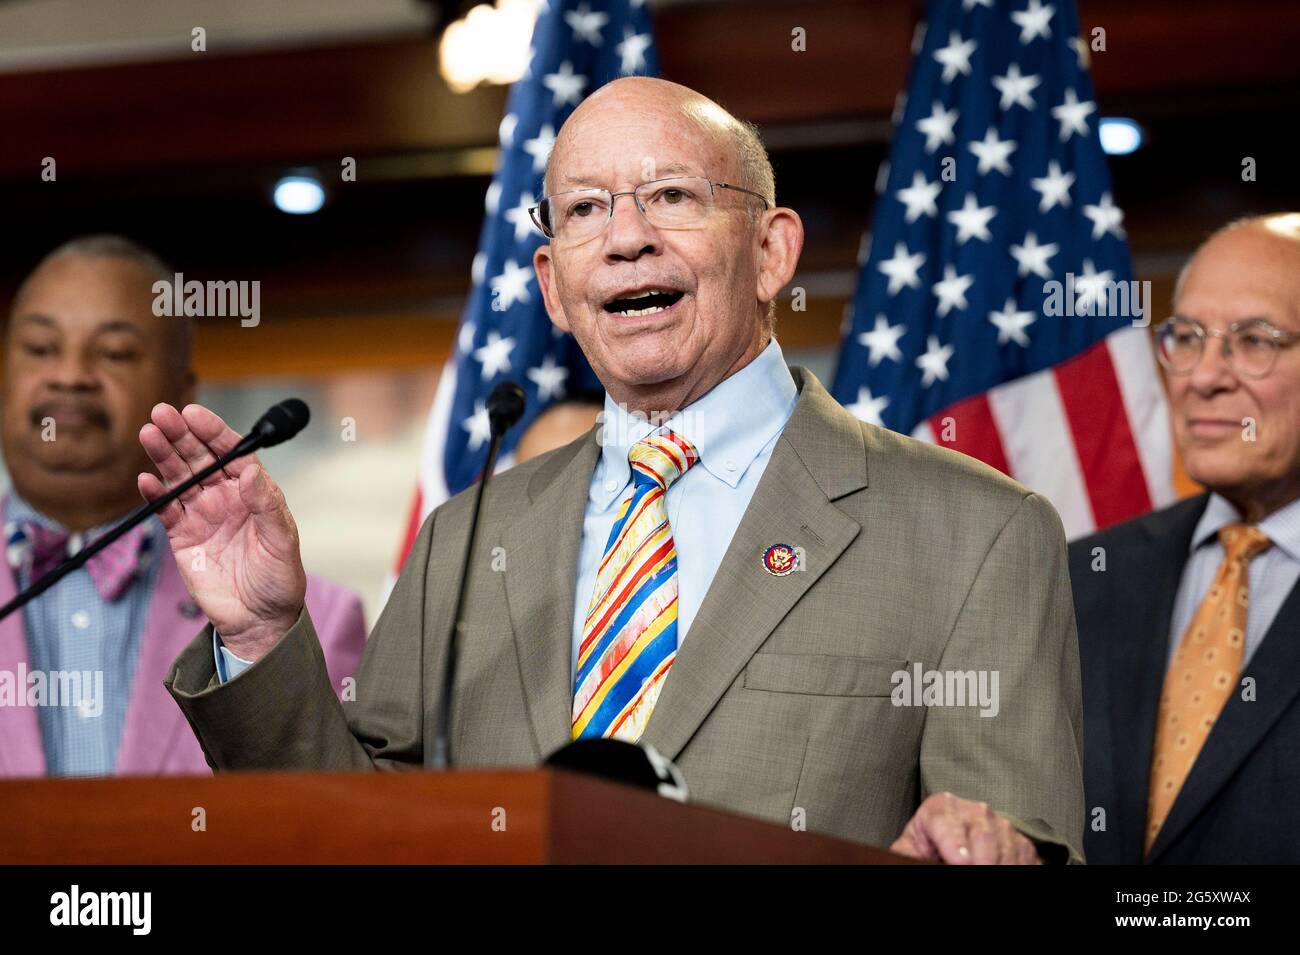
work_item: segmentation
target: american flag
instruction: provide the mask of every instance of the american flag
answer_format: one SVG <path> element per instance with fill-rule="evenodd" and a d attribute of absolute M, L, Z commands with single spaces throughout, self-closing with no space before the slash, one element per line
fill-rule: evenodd
<path fill-rule="evenodd" d="M 1062 0 L 933 0 L 915 36 L 909 89 L 898 98 L 891 155 L 877 177 L 878 198 L 834 380 L 833 394 L 859 418 L 973 455 L 1048 497 L 1060 513 L 1068 536 L 1077 537 L 1174 500 L 1171 442 L 1165 401 L 1145 321 L 1137 310 L 1122 212 L 1115 204 L 1099 135 L 1097 110 L 1073 3 Z"/>
<path fill-rule="evenodd" d="M 443 501 L 474 484 L 486 463 L 490 427 L 484 401 L 498 381 L 511 377 L 524 387 L 528 401 L 525 417 L 505 437 L 496 470 L 510 468 L 518 435 L 543 411 L 571 391 L 600 391 L 601 386 L 571 335 L 561 333 L 549 322 L 532 265 L 533 252 L 545 240 L 532 224 L 528 211 L 542 195 L 542 176 L 557 130 L 583 99 L 606 82 L 628 75 L 656 75 L 659 69 L 645 0 L 551 0 L 543 5 L 533 32 L 528 72 L 512 87 L 499 131 L 500 149 L 497 167 L 485 200 L 486 212 L 472 269 L 472 290 L 459 327 L 454 353 L 441 374 L 427 426 L 419 467 L 417 491 L 398 561 L 399 570 L 425 517 Z"/>

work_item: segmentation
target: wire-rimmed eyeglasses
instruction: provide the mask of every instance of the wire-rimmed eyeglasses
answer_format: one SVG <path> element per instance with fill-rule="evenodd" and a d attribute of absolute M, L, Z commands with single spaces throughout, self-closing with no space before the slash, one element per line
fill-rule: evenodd
<path fill-rule="evenodd" d="M 615 192 L 598 188 L 581 189 L 547 196 L 529 210 L 532 220 L 547 238 L 568 242 L 583 241 L 601 232 L 612 218 L 614 203 L 619 196 L 632 195 L 638 209 L 648 222 L 657 228 L 670 229 L 694 228 L 707 219 L 716 203 L 716 189 L 731 190 L 759 198 L 766 209 L 771 207 L 768 200 L 755 191 L 726 182 L 709 180 L 705 177 L 674 177 L 644 182 L 631 191 Z"/>
<path fill-rule="evenodd" d="M 1173 374 L 1188 374 L 1195 368 L 1204 352 L 1206 339 L 1210 337 L 1223 339 L 1226 360 L 1230 367 L 1239 374 L 1251 378 L 1262 378 L 1269 374 L 1276 363 L 1279 351 L 1300 341 L 1300 333 L 1280 330 L 1261 317 L 1232 322 L 1227 331 L 1207 328 L 1191 318 L 1173 316 L 1156 328 L 1157 354 L 1161 364 Z"/>

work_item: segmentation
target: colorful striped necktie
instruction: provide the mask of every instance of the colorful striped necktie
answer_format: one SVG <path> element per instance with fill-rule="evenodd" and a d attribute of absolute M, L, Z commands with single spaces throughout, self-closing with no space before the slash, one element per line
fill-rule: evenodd
<path fill-rule="evenodd" d="M 628 453 L 634 485 L 631 497 L 621 507 L 604 551 L 584 624 L 575 677 L 572 729 L 574 739 L 609 737 L 635 742 L 643 732 L 677 652 L 678 584 L 676 551 L 664 501 L 667 489 L 699 460 L 698 452 L 686 438 L 666 430 L 639 441 Z"/>
<path fill-rule="evenodd" d="M 1153 759 L 1149 779 L 1148 816 L 1144 847 L 1150 850 L 1219 715 L 1237 686 L 1244 658 L 1244 641 L 1248 615 L 1248 562 L 1272 546 L 1267 534 L 1250 525 L 1232 524 L 1220 529 L 1219 536 L 1225 555 L 1211 586 L 1188 626 L 1166 675 L 1159 707 Z"/>

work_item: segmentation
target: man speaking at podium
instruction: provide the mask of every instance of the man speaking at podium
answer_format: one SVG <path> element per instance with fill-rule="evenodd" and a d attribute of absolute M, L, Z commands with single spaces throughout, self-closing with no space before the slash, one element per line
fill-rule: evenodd
<path fill-rule="evenodd" d="M 602 428 L 495 477 L 486 492 L 463 611 L 450 747 L 460 767 L 533 766 L 574 738 L 609 736 L 647 743 L 678 764 L 696 801 L 948 863 L 1079 860 L 1083 820 L 1079 663 L 1062 525 L 1048 502 L 974 460 L 856 421 L 806 369 L 787 367 L 773 333 L 772 302 L 794 273 L 804 234 L 797 214 L 776 206 L 772 170 L 756 132 L 695 91 L 657 79 L 624 78 L 593 92 L 564 123 L 553 151 L 536 217 L 550 241 L 533 260 L 552 323 L 573 334 L 608 392 Z M 245 458 L 159 513 L 176 551 L 204 548 L 207 570 L 187 573 L 191 593 L 213 623 L 179 657 L 167 682 L 216 769 L 419 769 L 428 762 L 474 495 L 457 495 L 428 518 L 361 659 L 354 700 L 341 704 L 331 690 L 304 597 L 296 529 L 281 492 L 254 458 Z M 140 475 L 140 491 L 151 500 L 235 445 L 238 436 L 206 408 L 158 405 L 140 437 L 162 476 Z M 898 692 L 931 673 L 972 675 L 995 689 L 993 706 L 957 705 L 942 694 Z"/>

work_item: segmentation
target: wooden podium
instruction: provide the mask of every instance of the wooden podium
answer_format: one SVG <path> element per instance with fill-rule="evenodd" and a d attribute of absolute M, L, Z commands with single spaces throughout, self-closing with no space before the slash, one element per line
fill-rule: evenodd
<path fill-rule="evenodd" d="M 559 770 L 489 772 L 310 774 L 306 773 L 226 774 L 210 777 L 0 781 L 0 860 L 7 864 L 188 864 L 733 863 L 906 863 L 912 860 L 877 849 L 692 805 L 683 805 L 645 791 Z"/>

